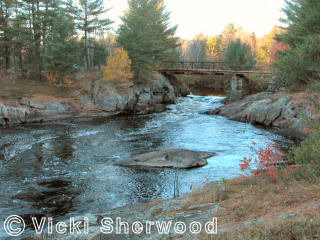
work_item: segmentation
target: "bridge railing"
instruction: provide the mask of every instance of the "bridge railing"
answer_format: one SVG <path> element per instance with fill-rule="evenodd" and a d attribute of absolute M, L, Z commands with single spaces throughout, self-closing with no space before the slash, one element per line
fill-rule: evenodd
<path fill-rule="evenodd" d="M 271 65 L 261 64 L 256 64 L 255 66 L 251 67 L 238 66 L 233 63 L 225 62 L 199 62 L 181 61 L 179 62 L 167 61 L 162 63 L 161 69 L 174 71 L 175 70 L 179 71 L 180 70 L 197 70 L 218 71 L 222 71 L 226 72 L 231 71 L 247 71 L 266 72 L 272 72 L 272 68 Z"/>

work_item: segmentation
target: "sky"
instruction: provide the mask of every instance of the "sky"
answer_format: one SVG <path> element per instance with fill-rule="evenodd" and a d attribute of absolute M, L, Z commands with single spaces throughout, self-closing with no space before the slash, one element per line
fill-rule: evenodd
<path fill-rule="evenodd" d="M 165 0 L 167 10 L 171 12 L 171 25 L 178 25 L 178 29 L 176 35 L 184 39 L 192 39 L 196 34 L 201 33 L 205 35 L 212 36 L 220 33 L 228 23 L 234 23 L 237 27 L 241 27 L 250 32 L 255 32 L 258 37 L 260 37 L 268 33 L 274 25 L 280 25 L 279 19 L 284 16 L 281 10 L 285 5 L 284 0 Z M 127 8 L 127 0 L 105 0 L 106 9 L 112 7 L 112 9 L 108 12 L 108 16 L 114 21 L 113 28 L 116 29 L 121 23 L 120 17 Z"/>

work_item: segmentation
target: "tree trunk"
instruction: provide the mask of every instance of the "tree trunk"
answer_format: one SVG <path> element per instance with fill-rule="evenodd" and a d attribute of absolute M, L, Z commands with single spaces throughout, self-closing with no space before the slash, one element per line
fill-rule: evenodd
<path fill-rule="evenodd" d="M 23 66 L 23 59 L 21 49 L 19 51 L 19 66 L 21 73 L 24 78 L 25 74 Z"/>
<path fill-rule="evenodd" d="M 85 16 L 85 26 L 84 24 L 85 32 L 85 53 L 86 65 L 88 71 L 90 68 L 90 58 L 89 54 L 88 39 L 87 23 L 87 16 Z"/>
<path fill-rule="evenodd" d="M 7 71 L 10 67 L 10 39 L 8 29 L 8 23 L 9 15 L 7 7 L 6 9 L 6 15 L 4 21 L 4 30 L 3 28 L 4 33 L 4 37 L 5 47 L 4 46 L 5 54 L 5 67 Z"/>
<path fill-rule="evenodd" d="M 9 42 L 8 38 L 6 38 L 5 53 L 5 66 L 6 70 L 9 70 L 10 66 L 10 54 L 11 56 L 10 52 L 11 54 L 10 50 L 10 46 L 8 46 L 8 40 Z"/>
<path fill-rule="evenodd" d="M 36 12 L 34 3 L 32 3 L 32 15 L 33 21 L 34 39 L 34 45 L 35 43 L 34 51 L 35 63 L 36 61 L 35 70 L 36 77 L 40 82 L 41 80 L 41 73 L 42 69 L 41 58 L 41 54 L 40 49 L 41 45 L 40 40 L 41 42 L 41 28 L 39 23 L 38 15 L 37 17 L 39 10 L 39 1 L 37 1 L 37 14 Z"/>

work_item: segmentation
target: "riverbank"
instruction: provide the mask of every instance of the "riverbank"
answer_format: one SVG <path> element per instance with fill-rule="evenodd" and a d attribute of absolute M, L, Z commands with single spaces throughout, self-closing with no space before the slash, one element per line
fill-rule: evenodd
<path fill-rule="evenodd" d="M 77 74 L 75 82 L 71 87 L 57 87 L 52 84 L 23 80 L 16 80 L 12 82 L 1 83 L 2 89 L 0 92 L 0 126 L 9 126 L 15 124 L 42 122 L 63 119 L 105 117 L 120 113 L 144 114 L 148 113 L 164 111 L 167 104 L 175 103 L 178 93 L 166 78 L 159 74 L 155 74 L 153 78 L 143 86 L 133 86 L 125 88 L 118 88 L 112 84 L 105 81 L 99 72 Z"/>
<path fill-rule="evenodd" d="M 298 181 L 291 177 L 274 182 L 264 177 L 252 177 L 248 178 L 240 178 L 219 182 L 209 183 L 203 188 L 196 190 L 191 194 L 176 199 L 160 200 L 143 204 L 129 205 L 99 214 L 89 214 L 76 218 L 79 222 L 86 217 L 90 225 L 87 233 L 82 222 L 80 229 L 81 233 L 75 235 L 54 233 L 50 237 L 44 234 L 23 239 L 53 239 L 53 236 L 63 239 L 144 239 L 222 239 L 264 239 L 288 239 L 288 236 L 295 236 L 301 239 L 306 237 L 311 238 L 319 234 L 320 184 L 303 181 Z M 146 227 L 146 221 L 155 223 L 150 227 L 148 235 L 145 228 L 140 234 L 135 234 L 131 227 L 137 221 Z M 217 218 L 217 234 L 212 235 L 205 232 L 205 224 L 213 221 L 213 217 Z M 108 234 L 103 234 L 101 229 L 105 226 L 101 221 L 106 218 L 113 221 L 114 231 Z M 116 218 L 121 218 L 121 221 L 129 223 L 128 234 L 124 233 L 126 227 L 122 227 L 121 233 L 115 234 Z M 180 234 L 176 232 L 174 227 L 177 222 L 182 222 L 186 224 L 186 231 Z M 192 222 L 203 227 L 196 235 L 189 230 Z M 171 223 L 167 231 L 163 228 L 159 229 L 158 223 Z M 163 231 L 164 235 L 158 232 Z"/>
<path fill-rule="evenodd" d="M 64 220 L 70 216 L 81 216 L 89 213 L 98 214 L 111 212 L 116 208 L 137 203 L 152 202 L 156 199 L 166 199 L 187 193 L 210 182 L 237 177 L 240 173 L 239 160 L 251 154 L 252 141 L 257 142 L 262 147 L 268 144 L 288 145 L 292 142 L 285 138 L 249 124 L 231 121 L 224 117 L 201 114 L 215 107 L 219 107 L 223 98 L 213 97 L 190 96 L 185 98 L 179 98 L 177 103 L 168 106 L 166 112 L 143 115 L 133 115 L 123 114 L 107 118 L 101 118 L 90 121 L 74 122 L 57 121 L 52 123 L 19 125 L 9 129 L 0 129 L 1 136 L 0 141 L 2 167 L 0 177 L 3 187 L 1 193 L 4 200 L 0 202 L 3 216 L 20 215 L 29 220 L 31 216 L 50 216 L 57 220 Z M 216 152 L 215 156 L 209 159 L 205 167 L 188 170 L 124 168 L 116 165 L 119 161 L 129 159 L 133 156 L 153 151 L 182 148 L 198 151 Z M 3 229 L 0 233 L 0 239 L 6 239 L 6 235 Z M 174 205 L 170 201 L 166 204 Z"/>
<path fill-rule="evenodd" d="M 272 127 L 279 130 L 279 133 L 292 138 L 301 139 L 305 138 L 307 136 L 304 118 L 312 118 L 317 115 L 310 108 L 312 104 L 311 96 L 319 100 L 319 96 L 313 96 L 314 94 L 306 92 L 289 93 L 291 92 L 269 93 L 264 92 L 245 97 L 244 99 L 227 104 L 217 109 L 207 112 L 207 114 L 218 115 L 224 116 L 232 120 L 244 122 L 248 122 L 253 124 L 262 125 L 266 127 Z"/>

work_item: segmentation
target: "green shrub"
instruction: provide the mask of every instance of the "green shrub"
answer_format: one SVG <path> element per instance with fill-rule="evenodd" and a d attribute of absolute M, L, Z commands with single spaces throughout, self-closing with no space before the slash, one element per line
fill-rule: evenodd
<path fill-rule="evenodd" d="M 294 152 L 295 160 L 297 164 L 303 164 L 320 165 L 320 124 L 318 123 L 313 129 L 313 135 L 303 141 L 302 142 L 300 147 L 295 148 L 293 152 Z"/>
<path fill-rule="evenodd" d="M 261 92 L 264 92 L 268 90 L 269 82 L 270 82 L 270 78 L 262 76 L 254 75 L 256 76 L 251 76 L 249 77 L 249 81 L 250 93 L 253 94 Z"/>

